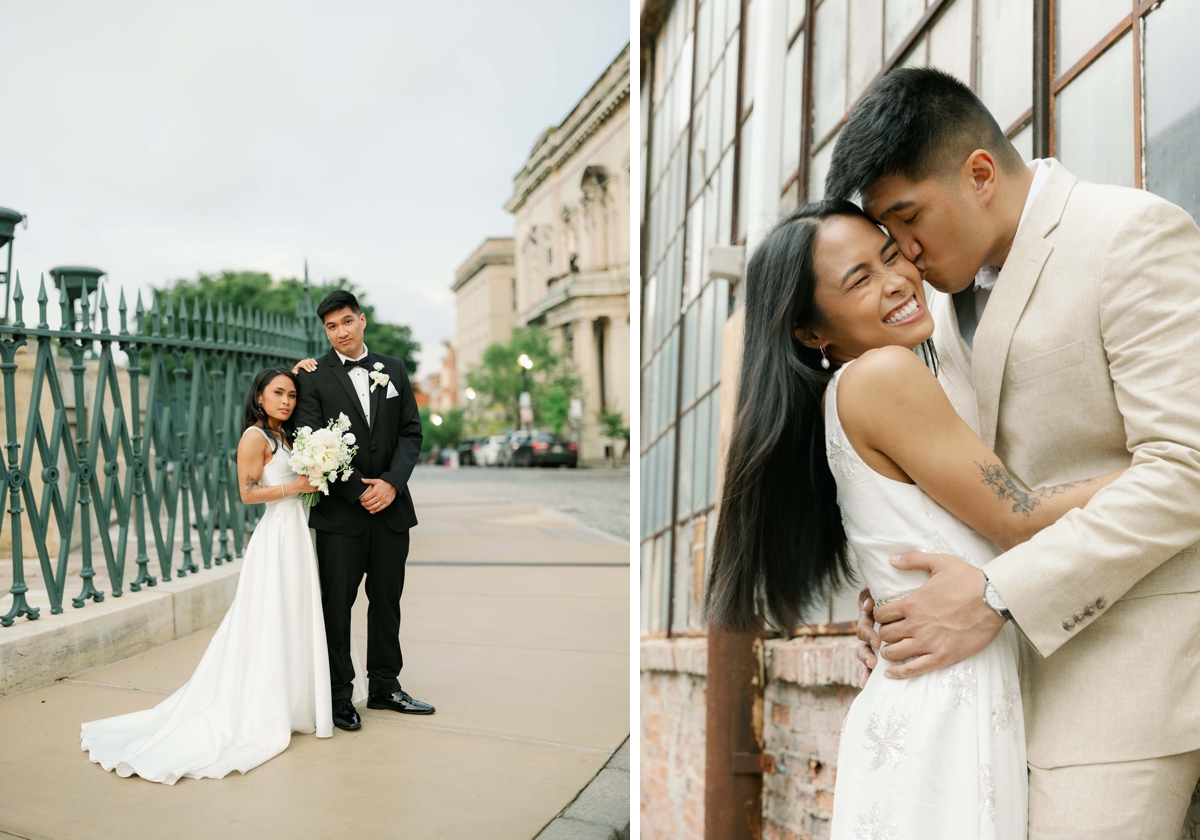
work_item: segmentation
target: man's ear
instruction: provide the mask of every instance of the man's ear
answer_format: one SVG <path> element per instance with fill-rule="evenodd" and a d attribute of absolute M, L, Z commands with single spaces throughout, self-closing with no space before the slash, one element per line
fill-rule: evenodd
<path fill-rule="evenodd" d="M 981 206 L 985 206 L 994 198 L 998 174 L 998 168 L 995 160 L 991 153 L 983 149 L 977 149 L 968 158 L 964 165 L 964 172 L 969 181 L 972 192 Z"/>

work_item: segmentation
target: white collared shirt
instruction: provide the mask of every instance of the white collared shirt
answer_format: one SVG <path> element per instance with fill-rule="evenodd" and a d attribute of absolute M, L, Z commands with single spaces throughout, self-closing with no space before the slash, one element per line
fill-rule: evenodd
<path fill-rule="evenodd" d="M 364 417 L 370 422 L 370 381 L 368 371 L 361 367 L 354 367 L 347 370 L 349 376 L 359 397 Z M 351 359 L 335 350 L 340 364 L 350 361 L 356 361 L 367 357 L 368 351 L 364 343 L 362 354 L 355 359 Z"/>
<path fill-rule="evenodd" d="M 975 278 L 974 284 L 975 294 L 974 298 L 975 324 L 960 324 L 960 333 L 969 346 L 973 348 L 973 338 L 976 327 L 981 319 L 1001 269 L 996 266 L 986 265 L 981 267 Z M 1028 165 L 1033 169 L 1034 175 L 1017 227 L 1017 233 L 1029 212 L 1033 202 L 1049 174 L 1050 168 L 1042 159 L 1034 159 Z"/>

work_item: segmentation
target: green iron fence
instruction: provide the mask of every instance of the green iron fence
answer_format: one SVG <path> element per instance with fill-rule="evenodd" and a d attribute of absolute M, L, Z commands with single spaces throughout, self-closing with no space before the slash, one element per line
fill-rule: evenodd
<path fill-rule="evenodd" d="M 118 326 L 112 331 L 106 290 L 99 286 L 93 313 L 88 285 L 68 296 L 68 284 L 60 281 L 61 328 L 49 329 L 45 279 L 38 290 L 38 325 L 30 329 L 23 322 L 23 296 L 18 275 L 12 289 L 13 321 L 0 326 L 0 374 L 3 378 L 4 456 L 0 458 L 0 499 L 8 492 L 8 540 L 11 544 L 13 603 L 0 622 L 7 627 L 22 615 L 35 620 L 43 607 L 28 603 L 25 560 L 38 563 L 52 614 L 62 612 L 71 552 L 80 551 L 82 587 L 71 603 L 76 609 L 106 596 L 96 585 L 92 543 L 99 543 L 113 598 L 157 583 L 152 553 L 163 581 L 234 561 L 241 553 L 258 512 L 241 504 L 235 462 L 244 397 L 257 370 L 276 365 L 290 367 L 296 359 L 315 354 L 320 331 L 306 282 L 306 298 L 295 319 L 207 304 L 202 315 L 198 303 L 155 296 L 146 312 L 140 293 L 130 320 L 123 290 L 117 308 Z M 136 575 L 126 584 L 126 560 L 130 539 L 136 541 Z M 95 290 L 100 272 L 95 272 L 90 285 Z"/>

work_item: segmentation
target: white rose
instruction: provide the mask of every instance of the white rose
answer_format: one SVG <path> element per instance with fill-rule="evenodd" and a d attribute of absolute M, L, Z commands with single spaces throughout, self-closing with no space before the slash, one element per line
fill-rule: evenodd
<path fill-rule="evenodd" d="M 342 436 L 342 440 L 346 446 L 353 445 L 356 441 L 355 435 L 348 433 Z"/>

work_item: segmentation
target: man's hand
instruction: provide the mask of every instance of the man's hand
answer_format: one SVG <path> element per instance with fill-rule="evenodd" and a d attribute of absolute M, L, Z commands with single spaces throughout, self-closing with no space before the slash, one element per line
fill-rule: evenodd
<path fill-rule="evenodd" d="M 362 482 L 368 485 L 367 489 L 359 498 L 360 504 L 369 512 L 374 514 L 388 507 L 394 500 L 397 494 L 396 488 L 385 480 L 381 479 L 361 478 Z"/>
<path fill-rule="evenodd" d="M 882 624 L 878 635 L 887 645 L 879 655 L 892 662 L 917 657 L 910 662 L 888 668 L 884 674 L 890 678 L 909 678 L 957 663 L 984 649 L 999 633 L 1006 620 L 983 602 L 985 579 L 982 570 L 952 556 L 918 552 L 891 557 L 891 564 L 898 569 L 927 571 L 931 576 L 920 588 L 901 599 L 881 605 L 874 612 L 874 618 Z"/>
<path fill-rule="evenodd" d="M 867 674 L 863 677 L 862 686 L 865 687 L 866 683 L 877 664 L 877 657 L 873 649 L 880 649 L 880 639 L 874 628 L 875 619 L 873 613 L 875 605 L 869 589 L 865 588 L 859 592 L 858 602 L 860 610 L 857 628 L 857 637 L 861 642 L 856 651 L 857 657 L 867 669 Z"/>

